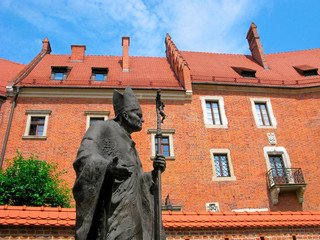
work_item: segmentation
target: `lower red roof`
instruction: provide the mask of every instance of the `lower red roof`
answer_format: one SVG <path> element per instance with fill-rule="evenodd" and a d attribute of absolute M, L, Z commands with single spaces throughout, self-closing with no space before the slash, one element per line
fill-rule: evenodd
<path fill-rule="evenodd" d="M 163 223 L 165 228 L 224 228 L 247 227 L 272 227 L 295 226 L 320 226 L 320 212 L 311 211 L 303 212 L 226 212 L 228 213 L 220 212 L 173 212 L 167 211 L 162 213 L 163 217 Z M 75 226 L 75 208 L 62 208 L 36 207 L 12 206 L 2 205 L 0 208 L 0 225 L 28 225 L 51 226 Z"/>

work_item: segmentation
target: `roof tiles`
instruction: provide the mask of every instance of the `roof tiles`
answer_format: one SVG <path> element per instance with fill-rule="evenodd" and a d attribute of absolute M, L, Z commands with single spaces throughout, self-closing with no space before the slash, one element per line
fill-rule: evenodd
<path fill-rule="evenodd" d="M 6 93 L 6 88 L 8 81 L 12 80 L 25 66 L 24 64 L 21 64 L 10 61 L 3 59 L 0 58 L 0 70 L 1 68 L 0 75 L 0 95 L 5 95 Z"/>
<path fill-rule="evenodd" d="M 165 228 L 225 228 L 248 227 L 262 227 L 301 226 L 319 226 L 320 222 L 320 212 L 240 212 L 226 212 L 228 213 L 220 212 L 216 213 L 210 212 L 169 212 L 162 212 L 163 218 L 163 224 Z M 59 208 L 39 207 L 5 206 L 1 205 L 0 208 L 0 225 L 32 225 L 55 226 L 75 226 L 75 208 Z"/>
<path fill-rule="evenodd" d="M 192 83 L 210 83 L 252 85 L 269 86 L 302 87 L 320 85 L 320 76 L 305 77 L 297 72 L 294 66 L 305 65 L 309 65 L 320 69 L 320 48 L 316 49 L 270 54 L 266 54 L 265 56 L 269 69 L 265 69 L 260 65 L 249 55 L 223 54 L 213 53 L 195 52 L 181 51 L 182 55 L 189 65 L 191 73 Z M 249 78 L 243 77 L 235 71 L 232 67 L 248 68 L 249 69 L 256 70 L 256 78 Z"/>
<path fill-rule="evenodd" d="M 104 56 L 86 55 L 83 62 L 70 62 L 70 55 L 55 55 L 47 54 L 35 67 L 28 76 L 23 79 L 18 85 L 31 86 L 48 86 L 71 87 L 104 87 L 121 88 L 127 85 L 137 88 L 152 88 L 175 89 L 183 89 L 176 78 L 166 58 L 154 57 L 130 57 L 130 68 L 129 72 L 123 72 L 121 64 L 122 60 L 122 56 Z M 66 80 L 62 81 L 56 80 L 51 80 L 51 75 L 52 67 L 58 67 L 60 66 L 66 66 L 71 69 Z M 107 81 L 91 81 L 92 68 L 108 68 L 108 77 Z"/>

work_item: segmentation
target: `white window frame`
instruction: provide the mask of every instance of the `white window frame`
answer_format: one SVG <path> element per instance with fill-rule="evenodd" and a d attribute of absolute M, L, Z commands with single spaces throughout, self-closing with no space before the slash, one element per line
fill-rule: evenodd
<path fill-rule="evenodd" d="M 271 103 L 271 100 L 267 98 L 250 98 L 252 108 L 252 112 L 254 117 L 257 128 L 265 128 L 269 129 L 272 128 L 276 128 L 277 124 L 276 118 L 274 116 Z M 270 126 L 266 126 L 260 125 L 256 109 L 256 103 L 261 103 L 266 104 L 266 106 L 269 118 L 270 124 Z"/>
<path fill-rule="evenodd" d="M 236 180 L 236 176 L 234 175 L 234 171 L 232 163 L 230 154 L 230 150 L 228 149 L 210 149 L 210 153 L 212 164 L 212 168 L 213 172 L 212 181 L 234 181 Z M 225 154 L 227 155 L 228 163 L 230 174 L 230 176 L 228 177 L 218 177 L 216 174 L 215 164 L 214 159 L 214 154 Z"/>
<path fill-rule="evenodd" d="M 219 96 L 201 96 L 200 99 L 203 112 L 204 122 L 206 128 L 228 128 L 228 123 L 225 112 L 224 105 L 224 101 L 223 97 Z M 213 124 L 209 123 L 208 116 L 207 118 L 206 102 L 218 102 L 219 110 L 220 112 L 221 124 Z"/>
<path fill-rule="evenodd" d="M 47 132 L 49 116 L 51 114 L 51 110 L 27 110 L 26 113 L 28 115 L 27 117 L 27 121 L 24 135 L 21 137 L 24 139 L 46 139 L 47 137 Z M 30 134 L 31 118 L 33 117 L 45 117 L 45 121 L 44 126 L 43 135 L 41 136 L 30 135 L 29 132 Z"/>
<path fill-rule="evenodd" d="M 170 156 L 166 156 L 165 159 L 168 160 L 175 160 L 174 149 L 173 139 L 173 135 L 175 132 L 175 130 L 173 129 L 162 129 L 162 136 L 164 137 L 168 137 L 169 139 L 169 146 Z M 156 129 L 148 129 L 148 134 L 151 134 L 151 155 L 150 159 L 152 160 L 154 159 L 156 154 L 155 145 L 155 141 Z"/>
<path fill-rule="evenodd" d="M 90 126 L 90 119 L 96 117 L 104 117 L 104 121 L 106 121 L 107 120 L 109 115 L 110 115 L 110 111 L 85 111 L 86 119 L 86 129 L 87 131 Z"/>

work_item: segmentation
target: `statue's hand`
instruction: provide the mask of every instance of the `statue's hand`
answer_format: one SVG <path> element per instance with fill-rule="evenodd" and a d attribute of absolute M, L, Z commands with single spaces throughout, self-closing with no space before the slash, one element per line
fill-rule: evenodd
<path fill-rule="evenodd" d="M 161 170 L 161 172 L 164 172 L 166 168 L 166 164 L 165 157 L 161 154 L 162 155 L 158 154 L 155 157 L 154 162 L 153 160 L 153 164 L 154 170 Z"/>
<path fill-rule="evenodd" d="M 119 165 L 117 165 L 117 161 L 116 163 L 115 161 L 108 165 L 108 171 L 115 179 L 120 181 L 124 180 L 128 178 L 132 175 L 132 172 L 126 167 Z"/>

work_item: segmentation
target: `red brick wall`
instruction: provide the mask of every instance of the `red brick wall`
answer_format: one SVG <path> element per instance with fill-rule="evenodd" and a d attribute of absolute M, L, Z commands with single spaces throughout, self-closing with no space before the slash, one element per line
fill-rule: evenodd
<path fill-rule="evenodd" d="M 295 236 L 297 240 L 306 239 L 320 239 L 319 227 L 299 227 L 291 228 L 293 227 L 265 228 L 247 228 L 243 228 L 227 229 L 213 229 L 209 228 L 197 229 L 166 229 L 167 239 L 176 239 L 181 240 L 194 239 L 201 240 L 199 239 L 230 240 L 263 240 L 290 240 L 294 239 L 293 236 Z"/>
<path fill-rule="evenodd" d="M 297 240 L 308 239 L 320 239 L 320 231 L 319 227 L 281 227 L 277 228 L 258 228 L 218 229 L 212 229 L 208 228 L 200 229 L 181 229 L 177 228 L 171 229 L 166 229 L 167 240 L 174 239 L 180 240 L 195 239 L 199 240 L 204 239 L 225 240 L 227 238 L 229 240 L 261 240 L 261 236 L 266 240 L 292 240 L 295 235 Z M 57 227 L 35 226 L 0 226 L 0 238 L 5 240 L 14 239 L 58 240 L 59 239 L 74 239 L 74 227 Z"/>
<path fill-rule="evenodd" d="M 167 117 L 162 127 L 166 129 L 176 129 L 173 137 L 176 160 L 167 162 L 167 169 L 163 175 L 163 199 L 168 193 L 174 205 L 183 205 L 183 210 L 192 211 L 205 211 L 205 203 L 212 202 L 219 202 L 221 211 L 246 208 L 267 208 L 273 211 L 320 210 L 318 202 L 320 174 L 316 163 L 320 154 L 319 144 L 320 140 L 320 118 L 318 93 L 298 94 L 292 94 L 277 92 L 252 92 L 221 90 L 194 90 L 193 101 L 164 101 L 166 105 L 165 110 Z M 113 115 L 112 99 L 62 98 L 25 98 L 19 97 L 15 112 L 6 154 L 6 158 L 11 158 L 15 155 L 15 151 L 19 149 L 26 155 L 33 153 L 39 154 L 40 159 L 51 161 L 58 161 L 61 169 L 65 169 L 69 171 L 67 178 L 71 188 L 75 178 L 72 165 L 86 127 L 86 117 L 83 111 L 94 110 L 111 111 L 110 119 Z M 283 147 L 287 150 L 293 167 L 302 167 L 307 187 L 303 205 L 299 204 L 294 192 L 281 193 L 278 205 L 272 206 L 267 190 L 265 173 L 267 169 L 263 151 L 264 146 L 270 146 L 266 135 L 270 132 L 275 133 L 277 145 Z M 156 118 L 154 100 L 141 100 L 145 123 L 142 131 L 133 134 L 145 171 L 152 170 L 151 153 L 151 137 L 146 130 L 156 128 Z M 228 125 L 228 129 L 205 128 L 200 100 L 199 96 L 211 96 L 223 96 Z M 212 164 L 209 150 L 213 148 L 229 149 L 234 170 L 237 181 L 212 182 Z M 23 140 L 27 117 L 25 110 L 51 110 L 47 135 L 47 140 Z M 260 129 L 256 127 L 252 112 L 250 97 L 270 98 L 275 118 L 278 124 L 276 129 Z M 9 104 L 4 103 L 1 109 L 2 114 L 9 116 Z M 1 124 L 1 140 L 5 130 L 5 124 Z"/>

